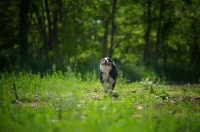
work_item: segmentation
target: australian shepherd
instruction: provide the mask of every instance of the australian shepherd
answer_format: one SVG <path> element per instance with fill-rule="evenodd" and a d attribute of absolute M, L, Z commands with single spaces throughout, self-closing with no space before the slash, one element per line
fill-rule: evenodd
<path fill-rule="evenodd" d="M 114 62 L 111 58 L 106 57 L 104 58 L 100 61 L 100 80 L 103 86 L 105 91 L 108 92 L 109 88 L 110 89 L 114 90 L 115 85 L 118 74 L 118 70 Z M 108 83 L 111 85 L 107 86 L 107 84 Z"/>

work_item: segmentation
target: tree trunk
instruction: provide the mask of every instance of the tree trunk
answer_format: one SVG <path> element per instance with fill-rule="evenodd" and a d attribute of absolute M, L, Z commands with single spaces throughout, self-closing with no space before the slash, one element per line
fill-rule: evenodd
<path fill-rule="evenodd" d="M 74 0 L 73 3 L 74 4 L 73 7 L 73 13 L 74 17 L 73 15 L 74 19 L 73 17 L 74 21 L 73 19 L 74 23 L 74 30 L 73 33 L 74 31 L 73 38 L 74 49 L 78 48 L 77 47 L 77 28 L 76 30 L 77 26 L 76 16 L 77 8 L 77 4 L 78 4 L 77 0 Z M 77 60 L 77 54 L 78 53 L 74 52 L 74 57 L 75 63 Z"/>
<path fill-rule="evenodd" d="M 109 22 L 109 18 L 106 18 L 104 25 L 105 33 L 104 31 L 103 42 L 103 50 L 102 54 L 103 52 L 102 57 L 106 57 L 108 55 L 107 50 L 107 43 L 108 41 L 107 42 L 108 38 Z"/>
<path fill-rule="evenodd" d="M 157 31 L 156 46 L 156 64 L 157 64 L 160 57 L 161 51 L 161 46 L 162 40 L 161 42 L 162 38 L 161 30 L 162 28 L 162 18 L 164 11 L 164 0 L 161 0 L 160 3 L 159 19 L 158 24 Z"/>
<path fill-rule="evenodd" d="M 45 7 L 46 11 L 47 18 L 48 28 L 48 36 L 47 40 L 48 44 L 47 42 L 48 46 L 48 50 L 51 51 L 52 49 L 52 28 L 51 24 L 50 11 L 48 3 L 48 0 L 44 0 Z"/>
<path fill-rule="evenodd" d="M 151 0 L 148 0 L 147 9 L 147 14 L 146 18 L 147 16 L 147 21 L 146 22 L 147 26 L 144 37 L 145 41 L 144 49 L 143 58 L 144 62 L 147 62 L 149 60 L 150 56 L 150 40 L 151 26 Z"/>
<path fill-rule="evenodd" d="M 117 0 L 113 0 L 112 11 L 112 24 L 111 37 L 111 44 L 109 52 L 109 57 L 112 58 L 114 47 L 114 38 L 116 27 L 115 20 L 115 16 L 116 6 Z"/>
<path fill-rule="evenodd" d="M 58 22 L 59 10 L 59 0 L 57 0 L 57 3 L 56 3 L 58 6 L 56 6 L 54 11 L 53 14 L 53 21 L 52 36 L 52 42 L 55 46 L 58 42 Z"/>
<path fill-rule="evenodd" d="M 198 40 L 198 36 L 196 35 L 194 35 L 193 40 L 193 41 L 190 47 L 192 47 L 189 49 L 191 49 L 190 53 L 191 51 L 191 57 L 190 61 L 191 65 L 198 65 L 200 61 L 200 45 Z"/>
<path fill-rule="evenodd" d="M 20 0 L 19 9 L 20 9 L 19 12 L 19 34 L 18 32 L 19 36 L 20 50 L 20 56 L 23 63 L 27 61 L 28 59 L 28 42 L 27 38 L 28 34 L 27 32 L 28 26 L 28 18 L 29 6 L 29 2 L 31 1 L 27 0 Z"/>

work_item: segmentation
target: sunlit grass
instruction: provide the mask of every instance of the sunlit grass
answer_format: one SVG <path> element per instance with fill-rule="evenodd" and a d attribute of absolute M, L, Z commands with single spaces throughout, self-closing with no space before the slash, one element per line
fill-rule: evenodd
<path fill-rule="evenodd" d="M 56 72 L 52 75 L 48 74 L 44 75 L 39 74 L 34 74 L 30 73 L 21 73 L 17 74 L 3 73 L 0 80 L 1 91 L 0 106 L 0 130 L 5 132 L 10 131 L 14 132 L 17 131 L 23 132 L 24 131 L 42 131 L 87 131 L 98 131 L 111 131 L 115 132 L 128 131 L 148 132 L 163 131 L 169 132 L 170 131 L 179 131 L 183 132 L 190 131 L 198 131 L 200 128 L 200 106 L 200 94 L 199 85 L 170 86 L 151 81 L 151 79 L 145 79 L 144 81 L 132 83 L 127 83 L 125 79 L 121 76 L 118 78 L 115 90 L 105 93 L 95 73 L 95 72 L 84 75 L 74 72 L 68 73 Z M 16 92 L 14 89 L 14 83 L 16 87 Z M 15 94 L 17 94 L 18 98 L 17 100 Z"/>

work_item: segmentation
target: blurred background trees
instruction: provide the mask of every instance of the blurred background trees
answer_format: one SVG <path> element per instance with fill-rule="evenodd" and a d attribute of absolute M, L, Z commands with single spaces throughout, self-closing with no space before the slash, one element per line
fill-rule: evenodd
<path fill-rule="evenodd" d="M 83 73 L 89 71 L 98 70 L 99 62 L 102 57 L 108 56 L 113 58 L 125 77 L 132 81 L 141 80 L 139 79 L 153 75 L 165 78 L 168 80 L 189 82 L 193 81 L 196 82 L 200 77 L 200 9 L 200 0 L 129 0 L 125 1 L 121 0 L 33 0 L 9 0 L 11 1 L 2 0 L 0 3 L 0 25 L 1 29 L 0 36 L 0 68 L 1 72 L 5 71 L 20 70 L 24 69 L 36 72 L 44 72 L 54 69 L 66 71 L 72 69 L 76 70 Z"/>

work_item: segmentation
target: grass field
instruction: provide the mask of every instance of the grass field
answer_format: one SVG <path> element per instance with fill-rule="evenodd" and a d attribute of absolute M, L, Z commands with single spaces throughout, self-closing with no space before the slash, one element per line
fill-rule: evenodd
<path fill-rule="evenodd" d="M 0 83 L 0 131 L 3 132 L 71 132 L 158 132 L 196 132 L 200 130 L 200 85 L 166 85 L 152 79 L 145 79 L 140 82 L 128 83 L 126 81 L 122 76 L 118 78 L 115 91 L 104 92 L 102 86 L 94 73 L 89 73 L 84 76 L 74 72 L 68 73 L 57 72 L 52 75 L 48 74 L 44 75 L 29 73 L 14 74 L 6 73 L 1 74 Z"/>

